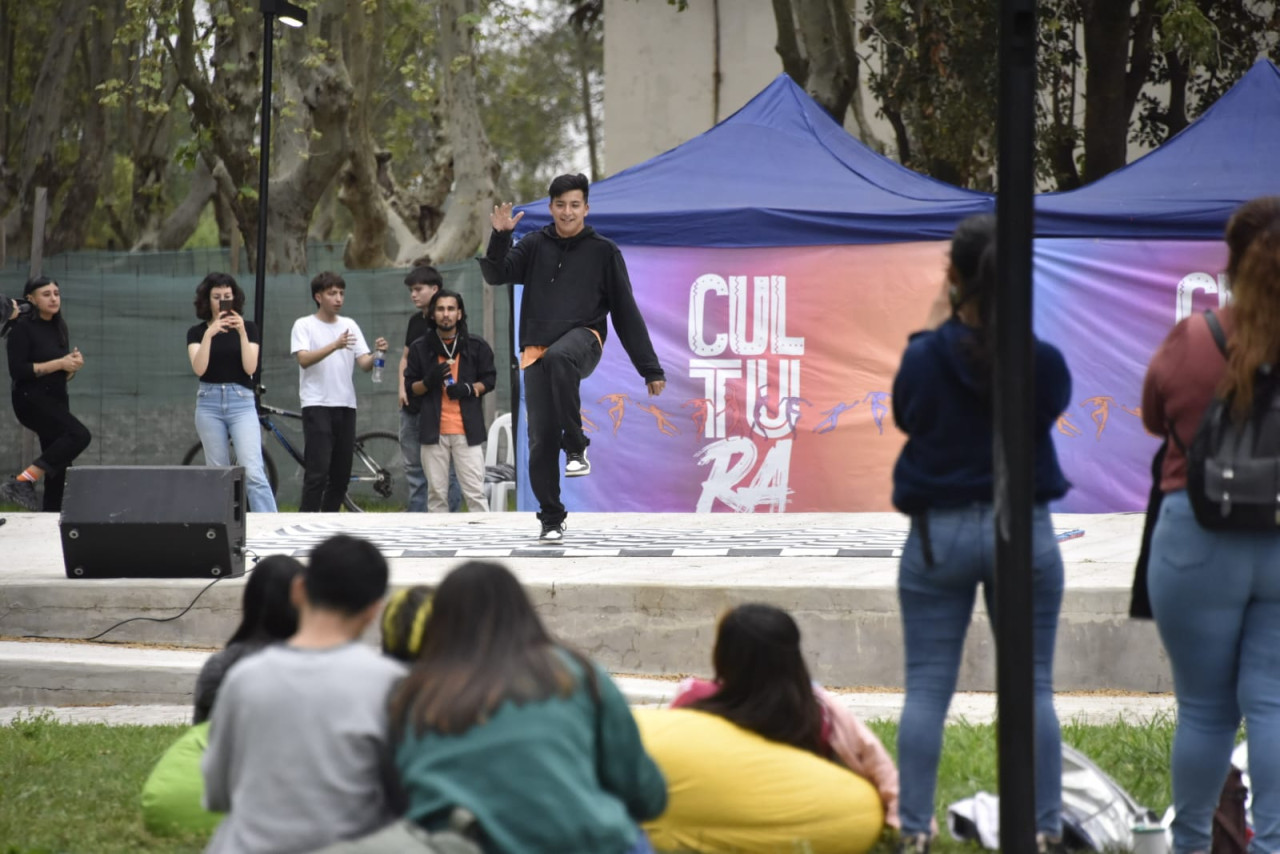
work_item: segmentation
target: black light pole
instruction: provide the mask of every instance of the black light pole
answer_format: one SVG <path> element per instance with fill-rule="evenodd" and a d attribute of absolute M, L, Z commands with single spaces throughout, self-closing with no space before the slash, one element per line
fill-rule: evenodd
<path fill-rule="evenodd" d="M 291 27 L 299 28 L 305 25 L 308 13 L 305 9 L 283 0 L 261 0 L 260 10 L 263 15 L 262 85 L 260 154 L 254 307 L 254 321 L 257 326 L 261 342 L 258 365 L 254 378 L 255 389 L 260 399 L 262 391 L 261 376 L 265 337 L 265 281 L 270 145 L 274 26 L 275 19 Z"/>
<path fill-rule="evenodd" d="M 994 422 L 997 688 L 1001 851 L 1020 853 L 1036 851 L 1035 802 L 1033 599 L 1032 572 L 1032 508 L 1034 497 L 1034 347 L 1032 327 L 1034 100 L 1036 80 L 1036 0 L 1004 0 L 1000 3 L 997 236 L 998 288 L 995 313 Z"/>

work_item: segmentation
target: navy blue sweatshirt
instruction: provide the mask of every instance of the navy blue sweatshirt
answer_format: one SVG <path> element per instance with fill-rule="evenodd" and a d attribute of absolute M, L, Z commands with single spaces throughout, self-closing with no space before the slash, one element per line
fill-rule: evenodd
<path fill-rule="evenodd" d="M 549 346 L 574 328 L 585 327 L 596 330 L 602 343 L 607 337 L 607 318 L 611 315 L 614 328 L 638 373 L 648 382 L 665 378 L 640 311 L 635 302 L 625 263 L 616 244 L 596 234 L 590 225 L 571 238 L 558 237 L 553 224 L 526 235 L 513 247 L 511 231 L 492 231 L 485 257 L 478 258 L 484 279 L 490 284 L 524 284 L 518 339 L 520 348 L 528 346 Z"/>
<path fill-rule="evenodd" d="M 912 334 L 893 385 L 893 412 L 896 424 L 909 436 L 893 471 L 893 504 L 906 514 L 993 500 L 993 432 L 990 403 L 965 354 L 965 343 L 973 331 L 953 318 L 935 330 Z M 1071 378 L 1061 351 L 1049 344 L 1036 340 L 1034 424 L 1035 448 L 1035 499 L 1038 504 L 1063 496 L 1070 487 L 1060 468 L 1050 432 L 1070 400 Z"/>

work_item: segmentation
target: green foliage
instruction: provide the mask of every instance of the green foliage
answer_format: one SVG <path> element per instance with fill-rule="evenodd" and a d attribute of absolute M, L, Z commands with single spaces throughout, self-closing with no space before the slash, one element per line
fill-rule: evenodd
<path fill-rule="evenodd" d="M 575 159 L 574 152 L 584 144 L 586 134 L 578 62 L 584 59 L 588 68 L 591 106 L 599 127 L 603 96 L 603 25 L 600 21 L 581 34 L 569 17 L 577 3 L 560 0 L 541 0 L 526 29 L 508 31 L 486 42 L 479 69 L 480 111 L 491 143 L 503 164 L 504 176 L 520 202 L 543 197 L 552 177 L 566 171 L 589 171 L 584 156 Z"/>
<path fill-rule="evenodd" d="M 140 787 L 156 760 L 186 728 L 57 724 L 48 717 L 28 717 L 0 729 L 0 853 L 31 854 L 54 851 L 75 854 L 193 854 L 203 849 L 204 840 L 196 838 L 162 839 L 150 836 L 142 826 L 139 804 Z M 1162 812 L 1170 800 L 1168 768 L 1174 721 L 1162 718 L 1153 721 L 1087 725 L 1068 721 L 1063 723 L 1063 740 L 1085 753 L 1144 805 Z M 945 806 L 980 790 L 998 792 L 994 726 L 962 723 L 947 726 L 936 799 L 940 826 L 945 826 Z M 877 719 L 868 723 L 892 754 L 896 754 L 897 722 Z M 958 844 L 944 833 L 931 848 L 938 854 L 979 851 L 976 847 Z M 890 854 L 893 846 L 888 834 L 873 854 Z"/>
<path fill-rule="evenodd" d="M 993 190 L 998 81 L 996 16 L 989 0 L 931 0 L 927 3 L 898 0 L 864 0 L 859 39 L 870 48 L 874 61 L 868 65 L 868 84 L 882 114 L 893 124 L 900 160 L 909 167 L 959 185 Z M 1242 76 L 1257 57 L 1276 52 L 1280 15 L 1248 0 L 1142 0 L 1133 4 L 1133 15 L 1148 7 L 1153 10 L 1153 30 L 1144 42 L 1140 28 L 1133 24 L 1125 55 L 1130 65 L 1148 52 L 1154 55 L 1149 69 L 1136 69 L 1145 81 L 1128 128 L 1097 128 L 1094 133 L 1126 133 L 1130 141 L 1154 147 L 1182 128 Z M 1084 133 L 1084 76 L 1087 59 L 1081 34 L 1088 6 L 1113 0 L 1039 0 L 1038 11 L 1037 175 L 1047 189 L 1069 189 L 1079 183 Z M 1185 112 L 1174 106 L 1186 94 Z"/>

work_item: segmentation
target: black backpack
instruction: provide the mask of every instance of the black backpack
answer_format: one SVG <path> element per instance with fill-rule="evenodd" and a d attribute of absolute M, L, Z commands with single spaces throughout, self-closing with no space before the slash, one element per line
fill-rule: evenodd
<path fill-rule="evenodd" d="M 1171 429 L 1170 434 L 1187 456 L 1188 496 L 1198 522 L 1205 529 L 1268 531 L 1280 531 L 1280 396 L 1270 366 L 1264 366 L 1255 378 L 1253 411 L 1248 419 L 1238 423 L 1231 418 L 1231 401 L 1229 397 L 1215 396 L 1206 411 L 1189 447 L 1184 447 Z M 1204 316 L 1219 351 L 1227 358 L 1227 341 L 1217 317 L 1206 309 Z"/>

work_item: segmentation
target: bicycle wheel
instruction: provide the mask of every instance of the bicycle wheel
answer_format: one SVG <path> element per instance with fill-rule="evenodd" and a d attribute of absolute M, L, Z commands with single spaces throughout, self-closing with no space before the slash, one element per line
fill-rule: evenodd
<path fill-rule="evenodd" d="M 263 453 L 264 464 L 273 495 L 277 494 L 279 484 L 276 464 L 264 448 Z M 204 460 L 202 442 L 197 442 L 185 454 L 182 461 L 182 465 L 204 465 Z M 236 455 L 233 447 L 231 453 L 231 464 L 236 465 Z"/>
<path fill-rule="evenodd" d="M 388 431 L 374 431 L 357 436 L 354 445 L 351 482 L 343 503 L 350 512 L 401 512 L 407 510 L 408 490 L 404 474 L 402 454 L 398 435 Z"/>

